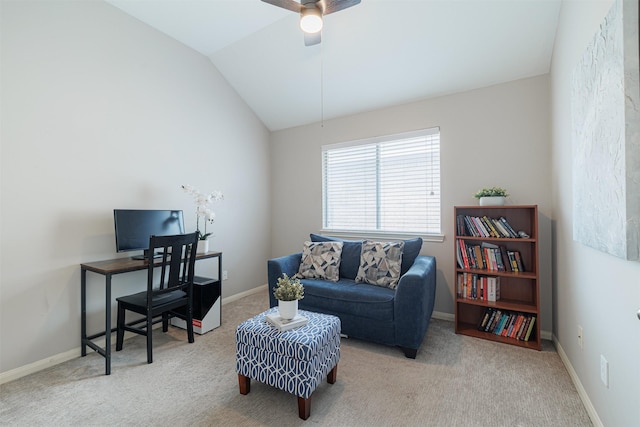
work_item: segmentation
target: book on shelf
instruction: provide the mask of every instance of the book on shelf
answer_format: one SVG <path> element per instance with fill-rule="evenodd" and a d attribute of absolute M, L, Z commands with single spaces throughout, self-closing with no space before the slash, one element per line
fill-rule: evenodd
<path fill-rule="evenodd" d="M 500 277 L 488 276 L 480 275 L 472 273 L 463 272 L 458 274 L 456 280 L 456 293 L 458 297 L 468 299 L 480 300 L 494 302 L 500 300 Z"/>
<path fill-rule="evenodd" d="M 500 277 L 487 277 L 487 301 L 494 302 L 500 300 Z"/>
<path fill-rule="evenodd" d="M 510 266 L 512 272 L 524 272 L 526 271 L 523 263 L 521 255 L 519 251 L 511 251 L 507 250 L 507 261 Z"/>
<path fill-rule="evenodd" d="M 505 269 L 505 271 L 511 272 L 514 270 L 513 269 L 508 256 L 508 252 L 504 246 L 500 246 L 499 248 L 501 253 L 501 257 L 504 263 Z"/>
<path fill-rule="evenodd" d="M 502 225 L 506 228 L 511 238 L 518 238 L 519 236 L 517 232 L 515 231 L 504 217 L 500 217 L 499 220 Z"/>
<path fill-rule="evenodd" d="M 487 308 L 483 314 L 477 326 L 478 330 L 490 333 L 496 335 L 521 341 L 529 341 L 533 332 L 536 320 L 536 316 L 532 314 L 508 311 L 492 308 Z"/>
<path fill-rule="evenodd" d="M 522 337 L 522 340 L 527 341 L 529 341 L 529 339 L 533 330 L 534 324 L 536 319 L 534 315 L 533 317 L 530 317 L 530 321 L 525 335 L 523 339 Z"/>
<path fill-rule="evenodd" d="M 518 266 L 518 271 L 522 272 L 526 271 L 523 263 L 522 260 L 520 252 L 516 251 L 513 251 L 516 262 L 517 268 Z"/>
<path fill-rule="evenodd" d="M 467 243 L 464 239 L 458 239 L 456 246 L 456 255 L 459 268 L 470 269 L 476 269 L 494 271 L 517 272 L 522 272 L 526 271 L 519 251 L 510 250 L 501 245 L 497 245 L 487 242 L 482 242 L 480 245 Z"/>
<path fill-rule="evenodd" d="M 308 321 L 308 319 L 302 315 L 298 314 L 292 319 L 285 319 L 280 316 L 278 312 L 270 313 L 265 316 L 266 321 L 276 327 L 280 331 L 286 331 L 306 325 Z"/>
<path fill-rule="evenodd" d="M 502 238 L 520 238 L 517 233 L 504 217 L 497 218 L 493 218 L 486 216 L 458 215 L 456 218 L 456 224 L 457 234 L 461 236 L 483 237 Z"/>
<path fill-rule="evenodd" d="M 504 328 L 510 317 L 510 316 L 511 315 L 506 312 L 502 314 L 500 321 L 494 332 L 495 335 L 501 335 Z"/>
<path fill-rule="evenodd" d="M 490 237 L 498 238 L 503 237 L 496 228 L 495 224 L 494 224 L 493 220 L 485 215 L 481 219 L 486 225 L 487 228 L 490 235 Z"/>

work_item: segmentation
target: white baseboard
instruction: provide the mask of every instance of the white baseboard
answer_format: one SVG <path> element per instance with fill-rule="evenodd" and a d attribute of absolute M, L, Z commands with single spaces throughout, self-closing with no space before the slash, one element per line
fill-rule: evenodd
<path fill-rule="evenodd" d="M 57 365 L 81 356 L 81 347 L 76 347 L 74 349 L 28 364 L 6 372 L 0 373 L 0 385 Z M 101 338 L 92 341 L 97 345 L 104 348 L 105 346 L 105 338 Z M 137 334 L 130 332 L 125 332 L 124 339 L 125 341 L 130 338 L 137 335 Z M 159 323 L 152 326 L 154 329 L 160 328 L 163 324 Z M 87 355 L 91 354 L 94 350 L 87 346 Z M 113 346 L 115 343 L 115 336 L 113 336 L 111 342 Z"/>
<path fill-rule="evenodd" d="M 453 314 L 449 313 L 434 311 L 432 313 L 432 318 L 434 318 L 447 321 L 451 321 L 451 322 L 455 321 L 455 318 Z"/>
<path fill-rule="evenodd" d="M 584 388 L 579 378 L 562 347 L 555 336 L 551 336 L 556 349 L 576 388 L 579 396 L 592 422 L 595 427 L 604 427 L 602 422 L 599 417 Z"/>
<path fill-rule="evenodd" d="M 5 372 L 0 373 L 0 385 L 57 365 L 81 356 L 81 347 L 77 347 L 67 351 Z M 249 295 L 262 291 L 267 286 L 266 284 L 256 288 L 222 299 L 222 305 L 232 302 Z M 99 346 L 104 347 L 106 339 L 102 338 L 94 341 Z M 125 340 L 137 334 L 125 332 Z M 93 350 L 89 347 L 87 351 L 89 355 Z M 161 324 L 155 324 L 154 328 L 161 327 Z M 114 338 L 111 343 L 115 343 Z"/>
<path fill-rule="evenodd" d="M 20 378 L 56 365 L 81 356 L 80 346 L 71 350 L 52 356 L 12 370 L 0 373 L 0 385 Z"/>
<path fill-rule="evenodd" d="M 269 285 L 265 284 L 255 288 L 239 293 L 229 297 L 223 298 L 222 303 L 223 306 L 229 303 L 259 292 L 265 289 Z"/>

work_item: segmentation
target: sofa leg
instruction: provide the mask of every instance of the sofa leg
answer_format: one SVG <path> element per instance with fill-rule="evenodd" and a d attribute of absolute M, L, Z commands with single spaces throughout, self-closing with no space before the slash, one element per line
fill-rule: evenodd
<path fill-rule="evenodd" d="M 402 350 L 407 358 L 415 359 L 417 354 L 417 349 L 408 348 L 404 347 L 401 347 Z"/>

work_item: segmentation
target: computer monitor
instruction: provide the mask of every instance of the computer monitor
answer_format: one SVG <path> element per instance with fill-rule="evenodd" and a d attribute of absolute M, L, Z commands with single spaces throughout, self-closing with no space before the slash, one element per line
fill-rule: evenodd
<path fill-rule="evenodd" d="M 184 234 L 184 225 L 183 212 L 180 210 L 144 210 L 114 209 L 114 219 L 116 248 L 117 252 L 140 251 L 144 251 L 142 255 L 133 256 L 134 259 L 145 259 L 148 254 L 150 236 L 154 234 L 158 236 Z"/>

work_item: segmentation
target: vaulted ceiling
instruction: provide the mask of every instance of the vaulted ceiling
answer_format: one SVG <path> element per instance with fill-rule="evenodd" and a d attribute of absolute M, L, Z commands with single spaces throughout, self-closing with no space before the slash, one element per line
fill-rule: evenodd
<path fill-rule="evenodd" d="M 561 0 L 363 0 L 356 6 L 325 16 L 321 44 L 308 47 L 304 45 L 297 14 L 257 0 L 106 0 L 112 5 L 207 56 L 226 79 L 270 130 L 277 130 L 362 112 L 544 74 L 549 70 Z"/>

